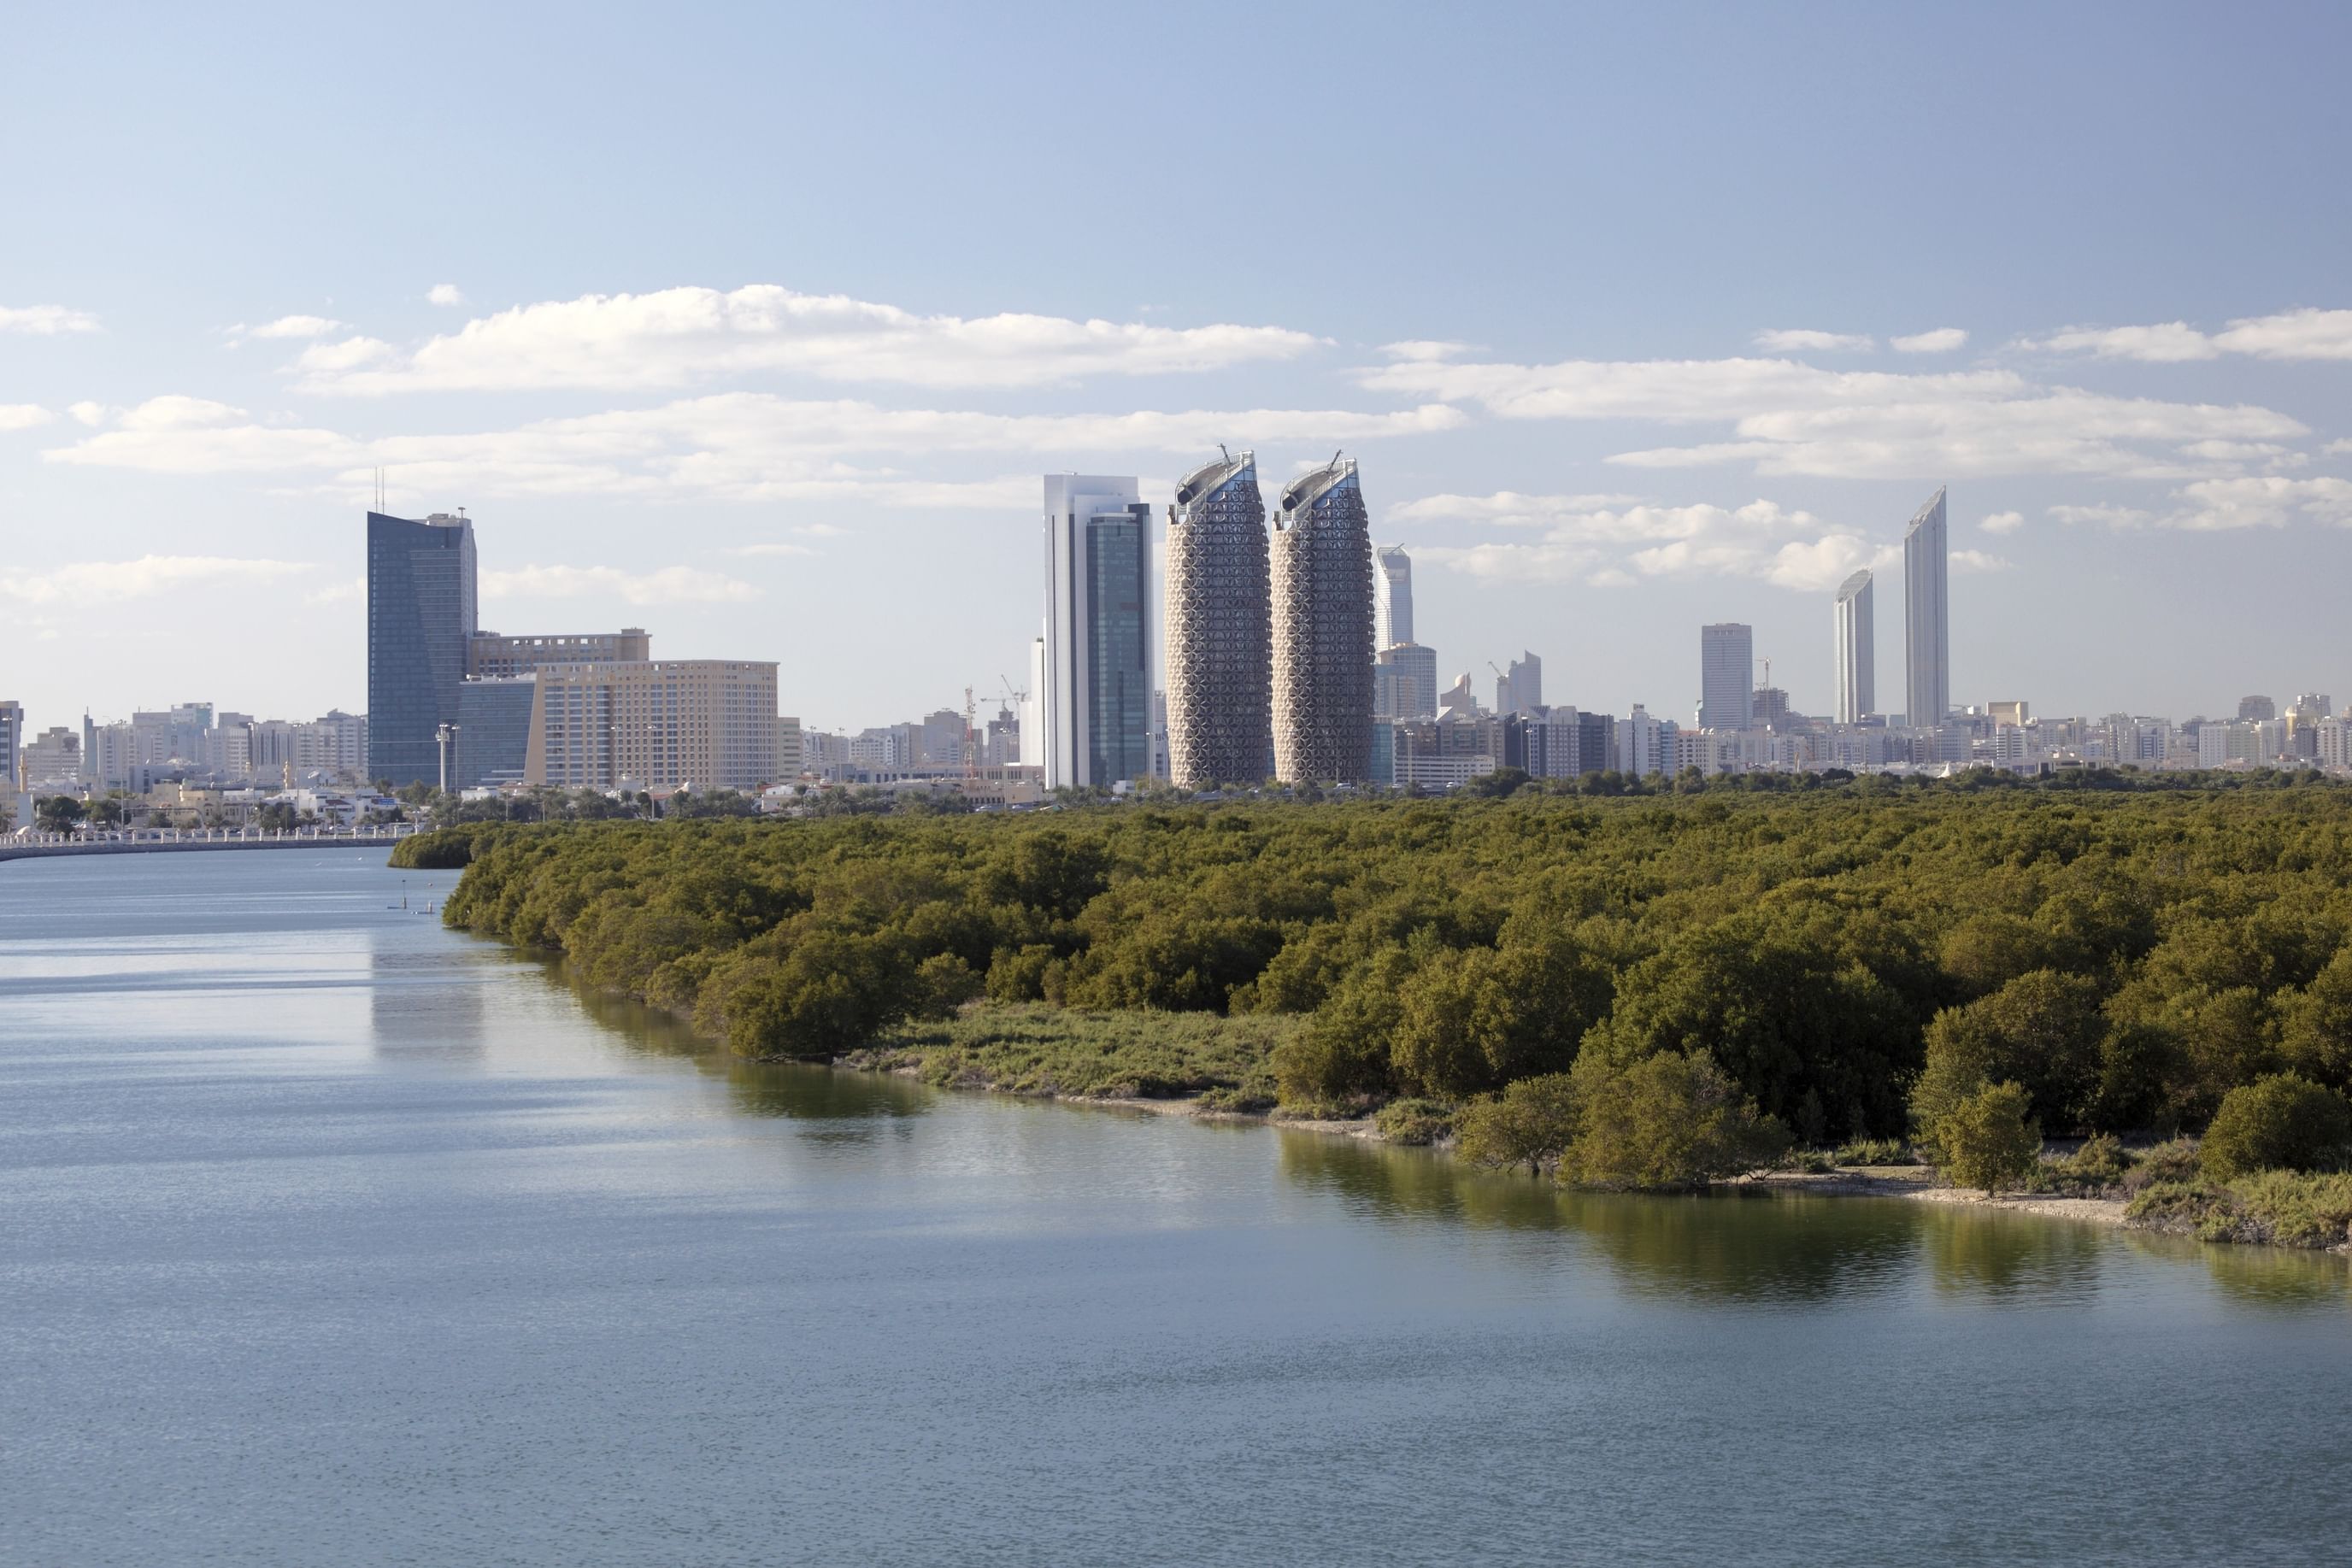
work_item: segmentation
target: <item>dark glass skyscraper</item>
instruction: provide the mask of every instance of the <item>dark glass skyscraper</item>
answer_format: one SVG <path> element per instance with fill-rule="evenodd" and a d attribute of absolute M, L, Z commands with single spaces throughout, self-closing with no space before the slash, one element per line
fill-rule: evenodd
<path fill-rule="evenodd" d="M 468 518 L 436 513 L 419 522 L 372 512 L 368 514 L 368 775 L 397 788 L 417 781 L 436 782 L 440 774 L 436 727 L 459 721 L 460 688 L 467 672 L 468 641 L 478 628 L 476 550 Z"/>
<path fill-rule="evenodd" d="M 1045 477 L 1046 596 L 1044 639 L 1047 667 L 1042 690 L 1047 786 L 1102 787 L 1147 777 L 1150 763 L 1150 642 L 1148 621 L 1151 509 L 1139 499 L 1135 479 L 1055 474 Z"/>

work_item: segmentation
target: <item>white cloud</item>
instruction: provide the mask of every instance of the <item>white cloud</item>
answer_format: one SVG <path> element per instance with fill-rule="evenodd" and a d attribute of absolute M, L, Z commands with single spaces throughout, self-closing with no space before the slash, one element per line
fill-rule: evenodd
<path fill-rule="evenodd" d="M 364 597 L 366 584 L 363 576 L 325 586 L 304 595 L 303 603 L 310 605 L 321 605 L 358 601 Z"/>
<path fill-rule="evenodd" d="M 562 388 L 654 389 L 763 371 L 795 371 L 830 380 L 896 382 L 930 387 L 1024 387 L 1071 382 L 1089 374 L 1138 375 L 1212 370 L 1298 357 L 1318 344 L 1312 335 L 1285 329 L 1223 324 L 1182 329 L 1009 313 L 979 319 L 920 315 L 883 304 L 754 284 L 729 292 L 694 287 L 542 302 L 470 320 L 456 333 L 437 336 L 406 354 L 387 353 L 368 339 L 369 352 L 337 361 L 313 352 L 298 362 L 305 390 L 343 393 Z"/>
<path fill-rule="evenodd" d="M 512 570 L 484 570 L 479 573 L 479 592 L 486 598 L 548 599 L 610 595 L 635 605 L 752 601 L 761 596 L 758 587 L 714 572 L 681 566 L 669 566 L 649 572 L 634 572 L 609 566 L 528 565 Z"/>
<path fill-rule="evenodd" d="M 346 324 L 334 319 L 314 315 L 289 315 L 248 329 L 246 335 L 259 339 L 315 339 L 343 328 Z"/>
<path fill-rule="evenodd" d="M 294 368 L 310 378 L 305 385 L 315 386 L 320 379 L 357 373 L 396 357 L 391 344 L 362 334 L 332 343 L 316 343 L 303 351 L 294 362 Z"/>
<path fill-rule="evenodd" d="M 849 530 L 835 525 L 821 522 L 797 526 L 793 531 L 814 537 L 838 537 L 845 535 Z"/>
<path fill-rule="evenodd" d="M 1825 330 L 1800 329 L 1767 329 L 1759 331 L 1753 340 L 1757 346 L 1776 352 L 1832 351 L 1868 351 L 1875 347 L 1874 340 L 1869 335 L 1838 333 Z"/>
<path fill-rule="evenodd" d="M 2024 520 L 2022 514 L 2017 511 L 2011 510 L 1987 515 L 1979 525 L 1983 531 L 1999 535 L 2015 532 L 2023 526 Z"/>
<path fill-rule="evenodd" d="M 851 453 L 940 462 L 943 455 L 982 453 L 1044 456 L 1202 451 L 1223 438 L 1320 445 L 1450 430 L 1467 422 L 1459 411 L 1435 404 L 1394 413 L 1286 410 L 1061 415 L 1013 415 L 881 408 L 861 402 L 796 402 L 761 393 L 721 393 L 658 406 L 540 422 L 499 432 L 356 439 L 332 431 L 264 425 L 226 405 L 184 397 L 157 398 L 125 415 L 119 427 L 44 454 L 50 461 L 161 472 L 331 472 L 363 486 L 377 465 L 404 488 L 430 493 L 461 487 L 483 495 L 669 495 L 746 501 L 836 497 L 904 507 L 1031 507 L 1036 501 L 1036 476 L 932 478 L 845 460 Z"/>
<path fill-rule="evenodd" d="M 2299 478 L 2244 476 L 2196 480 L 2175 491 L 2173 507 L 2161 512 L 2113 505 L 2052 507 L 2049 515 L 2062 523 L 2099 526 L 2119 529 L 2148 528 L 2209 532 L 2286 527 L 2302 522 L 2352 528 L 2352 480 L 2330 476 Z"/>
<path fill-rule="evenodd" d="M 1950 550 L 1947 559 L 1950 570 L 1964 574 L 1985 574 L 2011 570 L 2012 562 L 1994 553 L 1970 549 Z"/>
<path fill-rule="evenodd" d="M 771 557 L 817 557 L 820 552 L 809 547 L 787 542 L 764 542 L 728 548 L 719 553 L 733 557 L 755 558 Z"/>
<path fill-rule="evenodd" d="M 0 578 L 0 594 L 30 605 L 79 607 L 131 601 L 201 584 L 235 584 L 258 586 L 318 570 L 310 563 L 274 559 L 149 554 L 131 560 L 70 562 L 46 570 L 13 570 Z"/>
<path fill-rule="evenodd" d="M 0 403 L 0 433 L 30 428 L 49 423 L 54 417 L 48 410 L 37 404 L 25 403 Z"/>
<path fill-rule="evenodd" d="M 1890 344 L 1897 351 L 1906 353 L 1939 353 L 1956 350 L 1965 345 L 1969 336 L 1966 330 L 1958 328 L 1942 328 L 1909 335 L 1896 336 L 1890 339 Z"/>
<path fill-rule="evenodd" d="M 2352 361 L 2352 310 L 2302 308 L 2264 316 L 2232 319 L 2222 332 L 2209 334 L 2183 321 L 2104 329 L 2083 327 L 2069 328 L 2027 347 L 2153 362 L 2178 362 L 2210 360 L 2228 352 L 2276 361 Z"/>
<path fill-rule="evenodd" d="M 1616 497 L 1533 497 L 1504 492 L 1489 497 L 1436 496 L 1399 507 L 1391 517 L 1412 520 L 1457 519 L 1544 529 L 1536 540 L 1489 541 L 1463 545 L 1412 545 L 1414 559 L 1472 575 L 1547 581 L 1585 580 L 1612 587 L 1639 576 L 1727 575 L 1749 577 L 1801 591 L 1826 591 L 1860 566 L 1886 564 L 1898 557 L 1895 548 L 1832 526 L 1810 513 L 1761 498 L 1734 509 L 1713 505 L 1576 506 L 1580 500 L 1613 501 Z"/>
<path fill-rule="evenodd" d="M 37 305 L 18 308 L 0 307 L 0 332 L 14 332 L 44 336 L 94 332 L 100 329 L 98 319 L 89 313 L 54 305 Z"/>
<path fill-rule="evenodd" d="M 449 282 L 434 285 L 428 291 L 425 297 L 428 302 L 437 307 L 448 308 L 461 306 L 466 303 L 466 297 L 457 285 Z"/>
<path fill-rule="evenodd" d="M 2309 434 L 2287 415 L 2255 406 L 2179 403 L 2035 384 L 2012 370 L 1990 369 L 1923 374 L 1828 371 L 1786 358 L 1713 361 L 1572 361 L 1534 366 L 1489 363 L 1394 363 L 1357 372 L 1360 382 L 1380 391 L 1478 403 L 1503 418 L 1728 423 L 1734 438 L 1617 453 L 1610 461 L 1636 468 L 1679 468 L 1745 462 L 1762 474 L 1921 480 L 2035 472 L 2186 479 L 2210 474 L 2173 449 L 2202 440 L 2273 442 Z"/>
<path fill-rule="evenodd" d="M 2339 438 L 2327 444 L 2323 450 L 2329 455 L 2342 455 L 2352 454 L 2352 438 Z"/>
<path fill-rule="evenodd" d="M 100 402 L 85 400 L 68 405 L 68 412 L 77 422 L 86 426 L 96 427 L 121 412 Z"/>
<path fill-rule="evenodd" d="M 1477 345 L 1454 340 L 1412 340 L 1382 344 L 1381 351 L 1393 360 L 1424 362 L 1443 361 L 1476 350 Z"/>

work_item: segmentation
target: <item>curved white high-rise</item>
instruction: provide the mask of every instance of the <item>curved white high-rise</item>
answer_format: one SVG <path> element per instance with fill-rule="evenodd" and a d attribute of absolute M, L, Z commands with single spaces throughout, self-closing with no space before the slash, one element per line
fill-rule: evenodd
<path fill-rule="evenodd" d="M 1835 694 L 1834 719 L 1841 725 L 1854 725 L 1875 709 L 1874 674 L 1874 573 L 1866 568 L 1852 574 L 1837 590 L 1833 607 Z"/>
<path fill-rule="evenodd" d="M 1372 554 L 1367 516 L 1354 460 L 1338 459 L 1291 482 L 1282 493 L 1272 540 L 1273 718 L 1276 777 L 1284 781 L 1362 781 L 1370 772 L 1373 682 Z"/>
<path fill-rule="evenodd" d="M 1374 643 L 1376 651 L 1414 642 L 1412 561 L 1403 546 L 1376 547 L 1374 579 Z"/>
<path fill-rule="evenodd" d="M 1270 653 L 1271 587 L 1265 515 L 1251 451 L 1206 463 L 1179 481 L 1168 516 L 1165 626 L 1169 760 L 1172 783 L 1186 789 L 1265 779 L 1273 768 Z"/>
<path fill-rule="evenodd" d="M 1916 729 L 1942 725 L 1949 709 L 1948 556 L 1945 489 L 1940 487 L 1910 522 L 1905 538 L 1906 687 L 1906 724 Z"/>

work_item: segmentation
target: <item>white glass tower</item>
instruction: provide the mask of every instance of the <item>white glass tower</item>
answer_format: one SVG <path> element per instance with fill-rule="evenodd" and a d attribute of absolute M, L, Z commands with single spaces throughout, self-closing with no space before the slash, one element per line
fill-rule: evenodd
<path fill-rule="evenodd" d="M 1374 644 L 1377 651 L 1415 641 L 1411 558 L 1402 546 L 1387 546 L 1375 549 L 1374 601 Z"/>
<path fill-rule="evenodd" d="M 1874 575 L 1867 568 L 1852 574 L 1837 591 L 1833 608 L 1834 663 L 1836 684 L 1835 723 L 1855 725 L 1875 709 L 1874 682 Z"/>
<path fill-rule="evenodd" d="M 1906 683 L 1906 723 L 1916 729 L 1942 725 L 1949 709 L 1948 554 L 1945 490 L 1941 487 L 1910 521 L 1905 541 Z"/>
<path fill-rule="evenodd" d="M 1055 475 L 1045 477 L 1045 579 L 1044 719 L 1045 783 L 1051 788 L 1107 786 L 1146 777 L 1150 761 L 1150 512 L 1133 478 Z"/>

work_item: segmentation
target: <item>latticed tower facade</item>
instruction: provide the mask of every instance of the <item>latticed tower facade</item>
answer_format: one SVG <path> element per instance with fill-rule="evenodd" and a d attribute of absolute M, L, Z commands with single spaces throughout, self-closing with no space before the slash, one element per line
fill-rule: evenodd
<path fill-rule="evenodd" d="M 1373 696 L 1372 553 L 1367 516 L 1353 460 L 1339 460 L 1297 478 L 1284 490 L 1272 537 L 1273 727 L 1276 778 L 1286 782 L 1364 780 L 1370 773 Z"/>
<path fill-rule="evenodd" d="M 1270 653 L 1270 577 L 1265 507 L 1257 485 L 1253 452 L 1207 463 L 1180 481 L 1169 514 L 1166 585 L 1167 725 L 1171 782 L 1187 789 L 1265 779 L 1273 767 Z"/>

